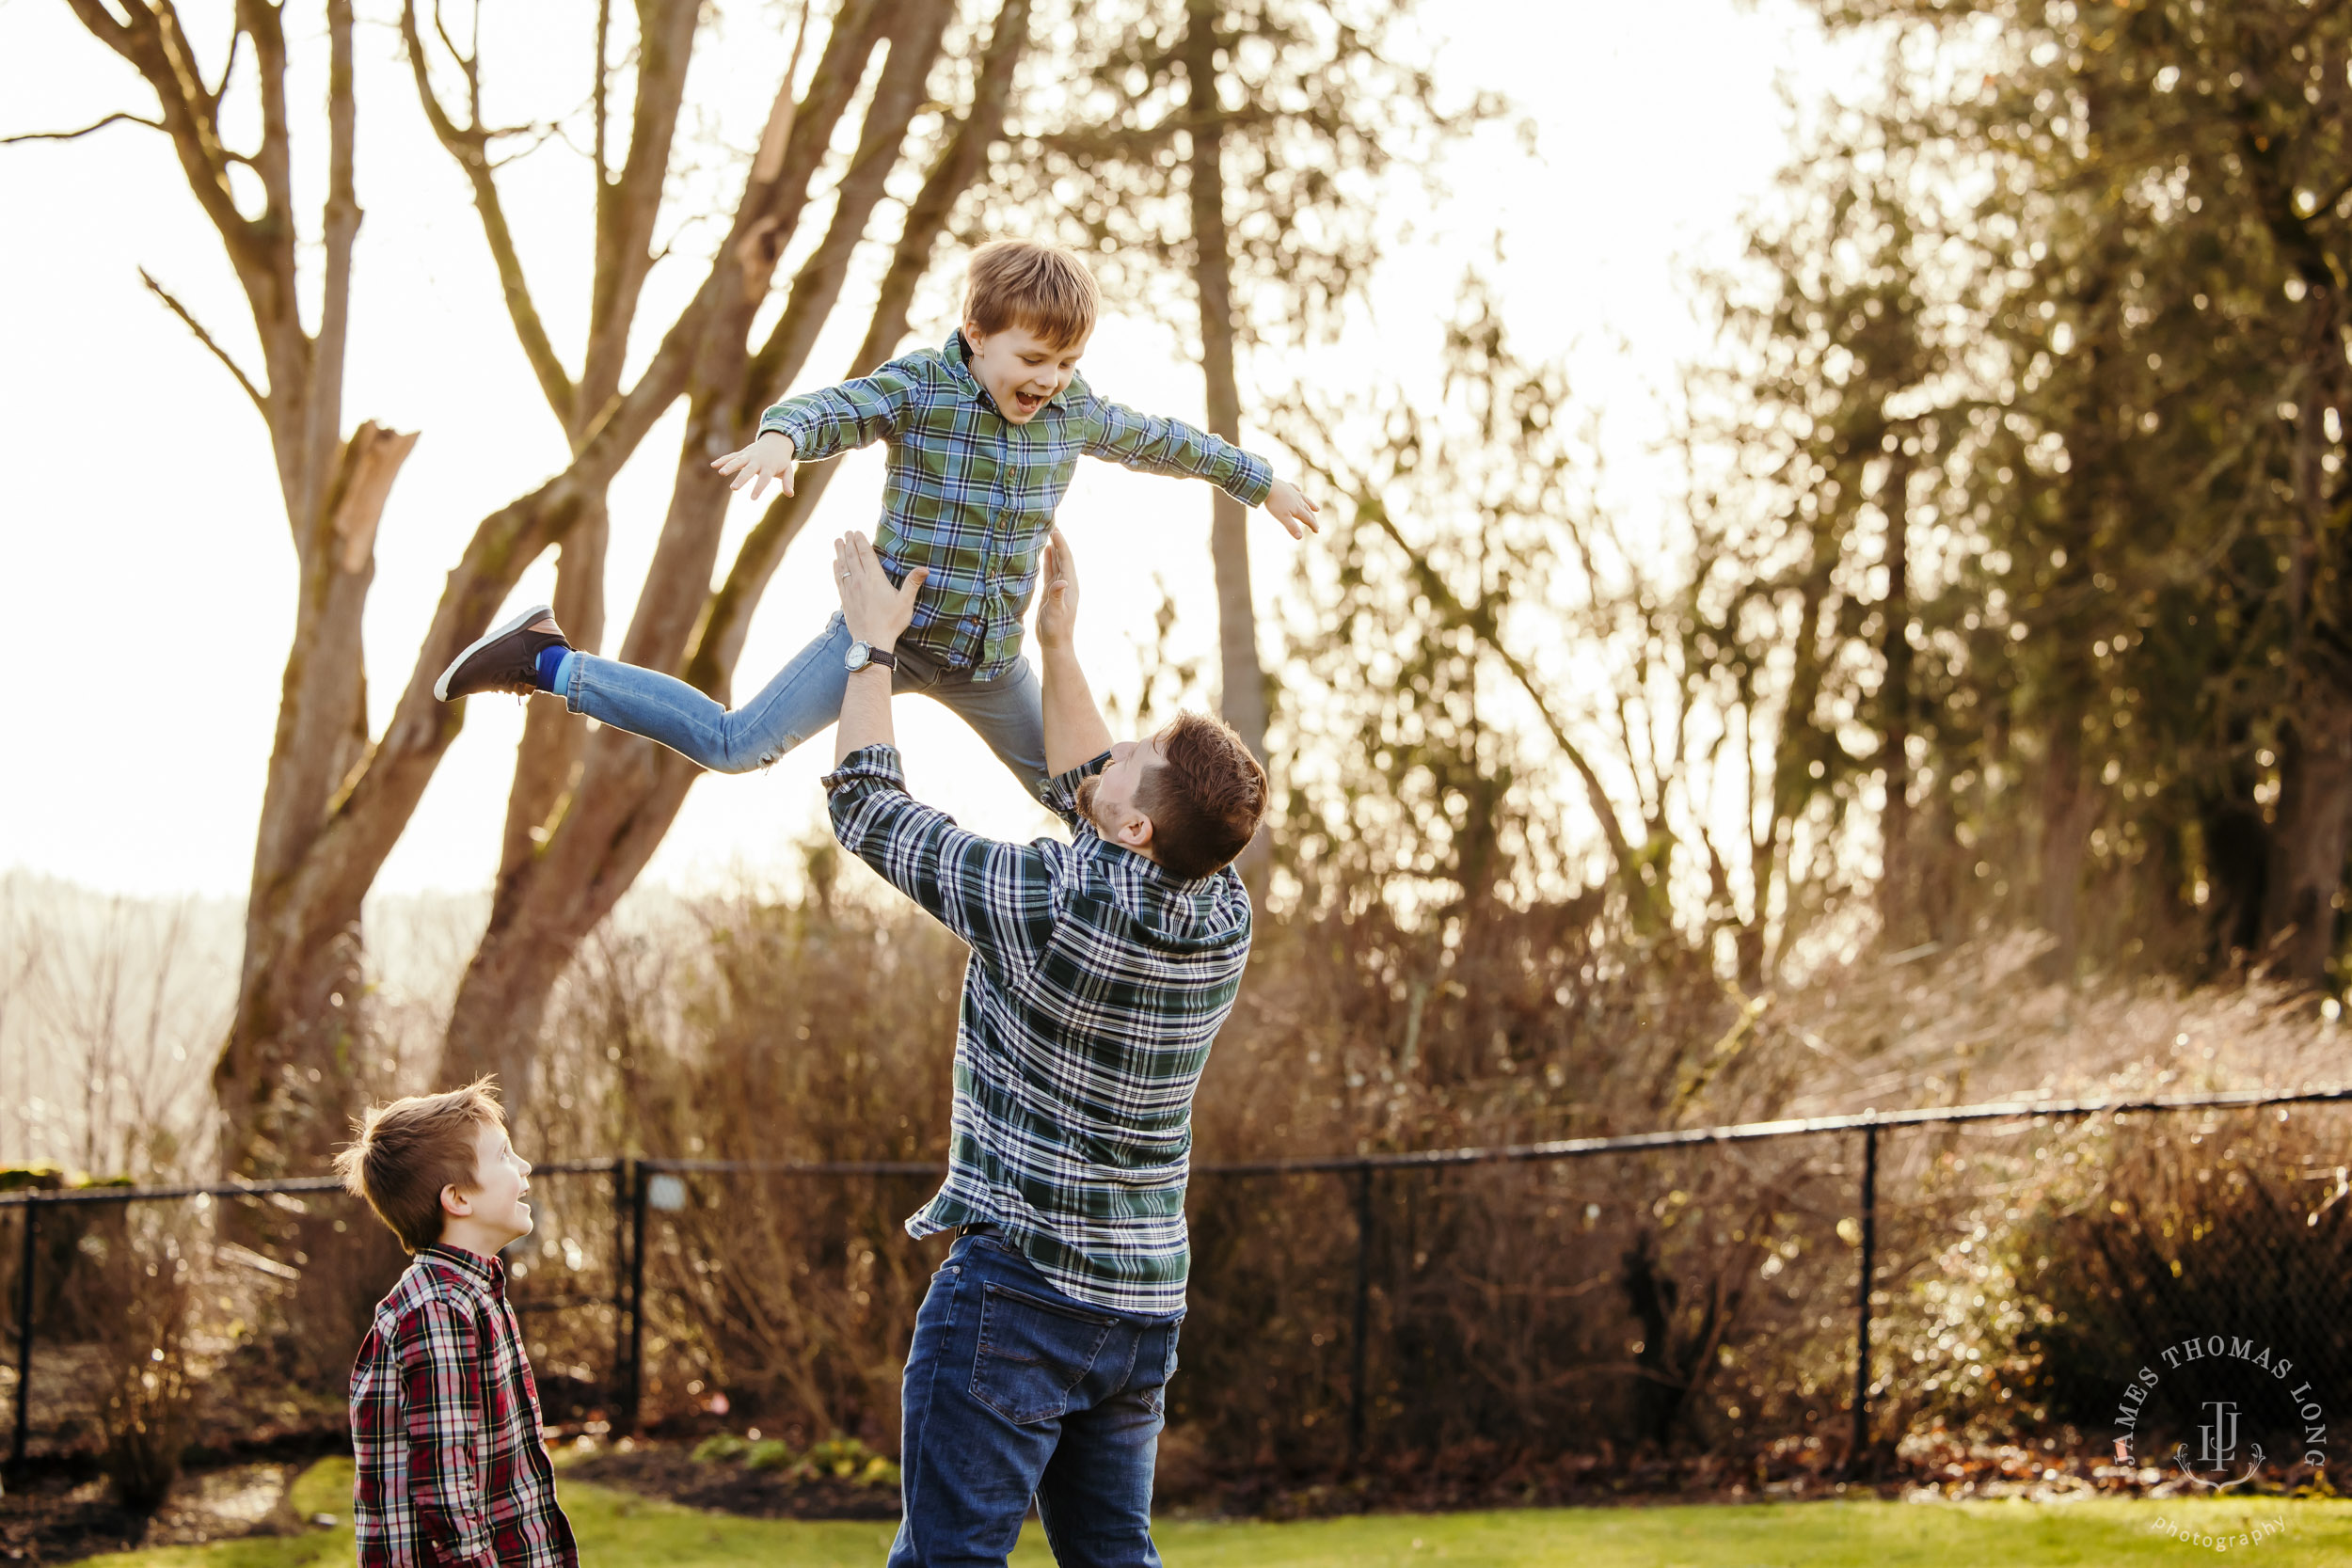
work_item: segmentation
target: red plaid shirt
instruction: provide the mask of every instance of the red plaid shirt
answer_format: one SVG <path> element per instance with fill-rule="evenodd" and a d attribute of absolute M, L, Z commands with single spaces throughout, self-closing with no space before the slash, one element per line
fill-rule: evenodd
<path fill-rule="evenodd" d="M 503 1264 L 458 1248 L 436 1245 L 421 1251 L 377 1309 L 354 1368 L 350 1403 L 356 1472 L 355 1519 L 360 1568 L 431 1568 L 462 1563 L 474 1568 L 578 1568 L 572 1528 L 558 1506 L 551 1465 L 543 1447 L 538 1397 L 516 1320 L 505 1297 Z"/>

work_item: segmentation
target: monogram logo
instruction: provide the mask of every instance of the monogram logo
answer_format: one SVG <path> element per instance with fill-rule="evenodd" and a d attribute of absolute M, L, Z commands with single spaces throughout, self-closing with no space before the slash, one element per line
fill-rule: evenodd
<path fill-rule="evenodd" d="M 2247 1338 L 2216 1334 L 2188 1338 L 2165 1348 L 2124 1387 L 2116 1417 L 2115 1458 L 2119 1465 L 2149 1465 L 2136 1451 L 2141 1435 L 2194 1433 L 2172 1443 L 2169 1464 L 2142 1469 L 2142 1480 L 2153 1481 L 2167 1467 L 2198 1490 L 2221 1494 L 2245 1485 L 2272 1459 L 2264 1443 L 2267 1438 L 2280 1458 L 2294 1453 L 2300 1464 L 2317 1468 L 2327 1463 L 2327 1416 L 2311 1379 L 2297 1371 L 2296 1361 Z M 2171 1401 L 2159 1396 L 2168 1374 L 2177 1374 Z"/>
<path fill-rule="evenodd" d="M 2209 1401 L 2202 1406 L 2209 1418 L 2196 1429 L 2200 1439 L 2195 1468 L 2190 1467 L 2185 1443 L 2175 1446 L 2175 1460 L 2185 1477 L 2198 1485 L 2222 1491 L 2242 1484 L 2259 1470 L 2265 1456 L 2259 1442 L 2250 1446 L 2249 1459 L 2244 1471 L 2232 1480 L 2215 1480 L 2227 1475 L 2238 1449 L 2239 1405 L 2233 1401 Z"/>

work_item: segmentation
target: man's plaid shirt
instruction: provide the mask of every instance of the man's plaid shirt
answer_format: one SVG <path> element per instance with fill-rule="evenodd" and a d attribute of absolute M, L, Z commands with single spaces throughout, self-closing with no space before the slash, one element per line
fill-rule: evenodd
<path fill-rule="evenodd" d="M 915 1238 L 967 1223 L 993 1222 L 1052 1284 L 1076 1299 L 1126 1314 L 1159 1318 L 1183 1312 L 1189 1255 L 1184 1210 L 1193 1096 L 1212 1044 L 1237 996 L 1252 927 L 1248 896 L 1232 867 L 1194 881 L 1171 878 L 1149 858 L 1102 840 L 1075 805 L 1079 783 L 1102 768 L 1104 757 L 1051 781 L 1042 797 L 1072 829 L 1073 840 L 1010 844 L 979 837 L 907 795 L 898 752 L 883 745 L 857 750 L 826 780 L 838 840 L 970 944 L 955 1055 L 949 1174 L 940 1193 L 906 1223 Z"/>
<path fill-rule="evenodd" d="M 518 1324 L 506 1298 L 503 1264 L 454 1247 L 437 1245 L 422 1250 L 377 1308 L 355 1365 L 350 1398 L 358 1559 L 363 1568 L 428 1568 L 438 1564 L 578 1568 L 572 1528 L 557 1504 L 552 1469 L 542 1444 L 540 1407 Z"/>
<path fill-rule="evenodd" d="M 1178 420 L 1143 415 L 1097 396 L 1079 376 L 1023 426 L 1005 420 L 968 367 L 969 348 L 959 330 L 941 351 L 920 351 L 890 362 L 870 375 L 784 402 L 765 412 L 760 428 L 790 436 L 799 461 L 823 460 L 880 439 L 889 443 L 883 513 L 874 544 L 893 583 L 917 565 L 930 570 L 902 642 L 986 681 L 1009 670 L 1021 650 L 1023 618 L 1034 591 L 1041 548 L 1082 454 L 1115 461 L 1138 471 L 1209 479 L 1248 507 L 1264 501 L 1274 478 L 1266 461 Z"/>

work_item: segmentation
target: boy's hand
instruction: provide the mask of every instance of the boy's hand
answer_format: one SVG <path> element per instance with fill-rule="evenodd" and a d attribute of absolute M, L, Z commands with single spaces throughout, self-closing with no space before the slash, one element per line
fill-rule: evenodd
<path fill-rule="evenodd" d="M 771 480 L 776 481 L 784 497 L 794 495 L 792 472 L 795 451 L 791 438 L 779 432 L 767 432 L 745 448 L 713 460 L 712 468 L 732 480 L 731 489 L 740 493 L 749 483 L 751 499 L 758 499 Z"/>
<path fill-rule="evenodd" d="M 852 531 L 843 535 L 836 541 L 834 573 L 846 626 L 853 639 L 889 652 L 911 622 L 917 594 L 928 576 L 928 567 L 917 567 L 909 572 L 901 585 L 893 588 L 866 535 Z"/>
<path fill-rule="evenodd" d="M 1041 569 L 1043 585 L 1036 624 L 1037 636 L 1042 650 L 1059 651 L 1068 647 L 1073 640 L 1079 599 L 1079 589 L 1072 552 L 1059 528 L 1051 530 Z"/>
<path fill-rule="evenodd" d="M 1319 532 L 1318 509 L 1297 486 L 1285 480 L 1277 479 L 1263 505 L 1286 530 L 1294 539 L 1304 538 L 1304 531 Z"/>

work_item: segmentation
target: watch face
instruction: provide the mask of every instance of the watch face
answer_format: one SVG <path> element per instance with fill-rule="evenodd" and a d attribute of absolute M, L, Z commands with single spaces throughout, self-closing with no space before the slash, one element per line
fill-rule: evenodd
<path fill-rule="evenodd" d="M 870 645 L 862 641 L 853 641 L 846 656 L 845 664 L 850 671 L 854 672 L 865 667 L 870 658 Z"/>

